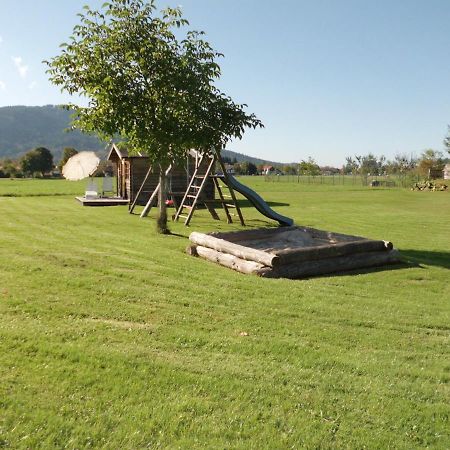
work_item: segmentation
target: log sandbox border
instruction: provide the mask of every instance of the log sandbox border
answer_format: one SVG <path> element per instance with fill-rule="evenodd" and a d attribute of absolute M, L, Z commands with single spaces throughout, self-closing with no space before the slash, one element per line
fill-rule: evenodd
<path fill-rule="evenodd" d="M 267 228 L 226 233 L 220 233 L 216 232 L 208 234 L 193 232 L 189 237 L 191 244 L 187 249 L 188 254 L 194 255 L 246 274 L 254 274 L 262 277 L 273 278 L 287 278 L 294 279 L 380 266 L 401 262 L 400 255 L 390 241 L 366 239 L 362 237 L 348 235 L 320 230 L 308 227 L 294 226 L 278 228 Z M 327 239 L 331 243 L 322 245 L 298 247 L 267 251 L 252 248 L 245 245 L 246 241 L 269 239 L 281 232 L 299 230 L 307 233 L 314 238 Z"/>

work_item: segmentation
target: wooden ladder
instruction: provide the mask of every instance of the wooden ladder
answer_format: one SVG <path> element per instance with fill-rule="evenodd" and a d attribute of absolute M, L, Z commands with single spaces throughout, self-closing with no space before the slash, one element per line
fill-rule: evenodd
<path fill-rule="evenodd" d="M 236 215 L 229 212 L 229 208 L 234 208 L 239 219 L 241 225 L 245 227 L 245 224 L 242 213 L 237 201 L 235 193 L 228 180 L 228 176 L 225 165 L 222 159 L 218 153 L 217 160 L 222 170 L 223 176 L 214 176 L 213 179 L 219 195 L 220 201 L 227 217 L 227 222 L 232 223 L 231 215 Z M 218 181 L 223 180 L 227 187 L 229 191 L 229 195 L 223 194 L 222 187 Z"/>
<path fill-rule="evenodd" d="M 235 209 L 240 221 L 241 225 L 245 225 L 241 211 L 238 205 L 234 191 L 226 181 L 227 177 L 225 167 L 223 162 L 218 154 L 210 155 L 202 153 L 190 181 L 181 203 L 174 217 L 174 221 L 178 221 L 180 217 L 185 219 L 185 225 L 188 226 L 191 220 L 198 203 L 203 203 L 215 220 L 220 220 L 213 206 L 215 202 L 220 202 L 224 210 L 228 223 L 232 223 L 232 218 L 235 214 L 230 212 L 231 208 Z M 219 200 L 210 200 L 206 199 L 200 200 L 202 192 L 206 185 L 208 178 L 212 179 L 219 196 Z M 213 171 L 216 161 L 218 161 L 224 174 L 223 176 L 213 175 L 210 173 Z M 225 183 L 230 193 L 229 197 L 223 193 L 223 188 L 218 181 L 225 178 Z M 203 167 L 205 162 L 207 162 L 207 168 L 203 174 Z"/>
<path fill-rule="evenodd" d="M 233 203 L 232 196 L 223 192 L 224 186 L 219 182 L 225 178 L 221 175 L 212 175 L 211 178 L 213 179 L 215 187 L 219 197 L 219 199 L 214 201 L 220 203 L 225 213 L 227 219 L 227 223 L 232 224 L 232 216 L 237 216 L 229 210 L 234 209 L 240 212 L 240 210 L 236 203 Z"/>
<path fill-rule="evenodd" d="M 203 190 L 214 166 L 216 160 L 214 156 L 207 155 L 202 153 L 196 166 L 180 205 L 174 217 L 174 221 L 178 221 L 180 217 L 185 219 L 185 225 L 188 226 L 191 220 L 195 210 L 198 205 Z M 203 202 L 215 220 L 220 220 L 212 205 L 208 202 Z M 206 169 L 203 173 L 205 163 L 207 164 Z"/>

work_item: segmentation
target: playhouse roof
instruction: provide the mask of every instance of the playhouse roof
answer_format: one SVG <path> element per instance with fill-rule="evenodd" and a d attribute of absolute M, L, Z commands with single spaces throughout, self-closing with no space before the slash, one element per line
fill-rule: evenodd
<path fill-rule="evenodd" d="M 138 155 L 129 155 L 128 149 L 121 147 L 120 148 L 114 143 L 113 143 L 108 154 L 107 159 L 108 160 L 120 159 L 120 160 L 132 158 L 147 158 L 147 156 L 139 153 Z"/>

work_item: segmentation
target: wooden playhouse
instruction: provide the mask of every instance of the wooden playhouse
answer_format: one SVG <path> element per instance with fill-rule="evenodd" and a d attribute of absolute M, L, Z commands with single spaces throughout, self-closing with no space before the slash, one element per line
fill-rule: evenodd
<path fill-rule="evenodd" d="M 158 170 L 152 171 L 149 158 L 144 155 L 130 155 L 126 149 L 112 143 L 107 159 L 113 163 L 116 180 L 116 190 L 118 197 L 128 200 L 130 204 L 145 205 L 157 186 L 159 181 Z M 179 200 L 182 198 L 189 184 L 196 163 L 195 158 L 187 155 L 185 164 L 172 167 L 169 176 L 169 195 Z M 214 199 L 214 186 L 212 182 L 205 188 L 205 197 Z"/>

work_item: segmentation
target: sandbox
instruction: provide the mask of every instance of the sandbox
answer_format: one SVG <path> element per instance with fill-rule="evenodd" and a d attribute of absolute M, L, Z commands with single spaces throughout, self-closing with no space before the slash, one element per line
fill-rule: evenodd
<path fill-rule="evenodd" d="M 246 274 L 254 274 L 262 277 L 275 278 L 289 278 L 293 279 L 386 265 L 400 262 L 399 252 L 393 248 L 392 242 L 381 240 L 374 240 L 301 226 L 289 226 L 291 227 L 270 228 L 224 233 L 215 232 L 207 234 L 192 232 L 189 238 L 192 244 L 187 248 L 188 253 L 220 264 Z"/>

